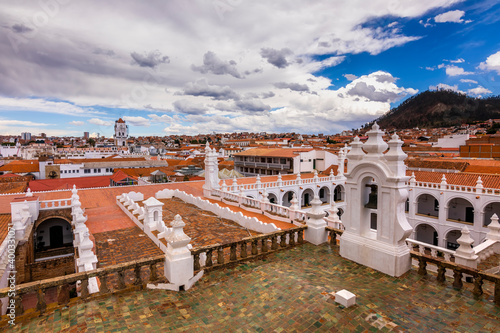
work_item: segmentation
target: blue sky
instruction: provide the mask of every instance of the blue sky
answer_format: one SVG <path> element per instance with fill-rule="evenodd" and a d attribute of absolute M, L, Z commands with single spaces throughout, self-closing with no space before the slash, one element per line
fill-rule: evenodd
<path fill-rule="evenodd" d="M 121 117 L 127 121 L 132 136 L 246 131 L 262 132 L 336 133 L 359 126 L 378 117 L 407 98 L 419 92 L 438 87 L 463 92 L 476 97 L 500 94 L 500 3 L 495 1 L 425 0 L 378 1 L 254 1 L 230 0 L 166 1 L 154 0 L 144 3 L 128 0 L 95 1 L 49 0 L 37 2 L 23 0 L 3 5 L 0 15 L 0 134 L 15 134 L 26 131 L 36 134 L 82 136 L 83 131 L 111 137 L 115 120 Z"/>

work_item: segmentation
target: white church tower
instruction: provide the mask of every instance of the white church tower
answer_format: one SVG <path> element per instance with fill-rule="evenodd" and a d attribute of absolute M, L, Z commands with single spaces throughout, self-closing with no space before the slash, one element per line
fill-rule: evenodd
<path fill-rule="evenodd" d="M 412 228 L 408 222 L 405 213 L 405 203 L 408 197 L 406 169 L 404 162 L 407 156 L 401 149 L 403 143 L 395 133 L 387 144 L 383 139 L 384 132 L 379 130 L 379 126 L 375 123 L 372 128 L 367 134 L 369 139 L 363 144 L 358 137 L 353 140 L 351 151 L 347 154 L 348 164 L 348 170 L 345 174 L 346 180 L 345 186 L 347 206 L 342 220 L 345 228 L 344 232 L 340 239 L 340 254 L 345 258 L 375 269 L 392 276 L 400 276 L 409 270 L 411 262 L 409 250 L 405 242 L 406 238 L 410 236 Z M 388 152 L 384 154 L 388 147 Z"/>
<path fill-rule="evenodd" d="M 118 119 L 120 120 L 115 121 L 115 125 L 114 128 L 115 132 L 114 136 L 115 144 L 118 147 L 123 147 L 127 146 L 128 130 L 128 126 L 122 118 Z"/>

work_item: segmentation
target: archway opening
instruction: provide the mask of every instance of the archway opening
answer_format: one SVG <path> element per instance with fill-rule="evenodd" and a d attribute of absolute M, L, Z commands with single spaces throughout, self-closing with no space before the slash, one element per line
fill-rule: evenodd
<path fill-rule="evenodd" d="M 66 220 L 59 218 L 50 218 L 39 224 L 36 229 L 34 235 L 34 245 L 35 259 L 46 259 L 56 257 L 68 256 L 74 254 L 73 239 L 73 234 L 71 224 Z"/>
<path fill-rule="evenodd" d="M 448 219 L 460 222 L 474 223 L 474 212 L 473 205 L 469 201 L 462 198 L 453 198 L 448 205 Z"/>
<path fill-rule="evenodd" d="M 311 201 L 312 201 L 314 197 L 314 193 L 311 189 L 308 189 L 304 190 L 301 197 L 301 201 L 302 205 L 301 206 L 302 208 L 306 208 L 311 206 Z"/>
<path fill-rule="evenodd" d="M 290 207 L 291 205 L 291 201 L 293 198 L 294 191 L 288 191 L 284 193 L 282 202 L 284 203 L 282 205 L 286 207 Z"/>
<path fill-rule="evenodd" d="M 484 227 L 488 226 L 491 222 L 491 217 L 495 214 L 500 217 L 500 202 L 494 202 L 485 206 L 484 210 L 484 214 L 483 225 Z"/>
<path fill-rule="evenodd" d="M 427 194 L 421 194 L 417 199 L 417 214 L 438 218 L 439 212 L 439 202 L 434 196 Z"/>
<path fill-rule="evenodd" d="M 436 246 L 438 245 L 438 234 L 434 227 L 430 225 L 426 224 L 421 224 L 417 226 L 415 231 L 416 235 L 416 240 L 422 242 L 430 244 Z"/>
<path fill-rule="evenodd" d="M 275 194 L 271 193 L 269 193 L 268 196 L 269 202 L 273 204 L 278 204 L 278 200 Z"/>
<path fill-rule="evenodd" d="M 341 185 L 337 185 L 334 190 L 334 200 L 335 202 L 339 202 L 344 200 L 344 187 Z"/>
<path fill-rule="evenodd" d="M 452 250 L 456 250 L 459 246 L 457 239 L 461 237 L 461 231 L 459 230 L 451 230 L 446 236 L 446 248 Z"/>
<path fill-rule="evenodd" d="M 324 186 L 325 187 L 320 188 L 319 193 L 319 198 L 322 202 L 324 204 L 330 203 L 330 191 L 328 187 Z"/>

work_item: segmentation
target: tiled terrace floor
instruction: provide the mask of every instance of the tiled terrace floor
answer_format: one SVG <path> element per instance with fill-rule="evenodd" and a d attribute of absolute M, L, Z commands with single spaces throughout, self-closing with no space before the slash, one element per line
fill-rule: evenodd
<path fill-rule="evenodd" d="M 469 290 L 458 291 L 453 289 L 449 283 L 443 286 L 437 284 L 434 277 L 422 278 L 413 271 L 400 278 L 393 278 L 338 257 L 337 250 L 326 245 L 316 247 L 309 243 L 287 251 L 283 251 L 270 255 L 265 259 L 252 262 L 230 269 L 214 271 L 206 275 L 190 290 L 185 292 L 155 291 L 147 290 L 112 296 L 104 299 L 76 305 L 18 324 L 13 331 L 34 332 L 130 331 L 147 332 L 151 331 L 250 332 L 349 332 L 382 331 L 435 332 L 500 332 L 500 308 L 492 304 L 492 295 L 487 295 L 476 301 Z M 355 307 L 344 309 L 334 302 L 328 293 L 345 288 L 356 294 L 358 303 Z"/>

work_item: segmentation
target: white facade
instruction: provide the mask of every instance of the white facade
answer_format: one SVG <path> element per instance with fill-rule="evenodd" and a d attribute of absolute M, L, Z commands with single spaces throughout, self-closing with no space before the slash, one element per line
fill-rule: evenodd
<path fill-rule="evenodd" d="M 438 138 L 438 142 L 433 146 L 435 146 L 443 148 L 458 148 L 463 145 L 466 145 L 466 140 L 470 139 L 469 138 L 469 134 L 456 134 L 452 135 L 446 136 L 442 138 Z"/>
<path fill-rule="evenodd" d="M 114 136 L 115 144 L 118 147 L 123 147 L 127 146 L 128 132 L 128 125 L 126 125 L 125 121 L 120 118 L 119 120 L 115 121 L 115 126 L 114 128 L 115 132 Z"/>

